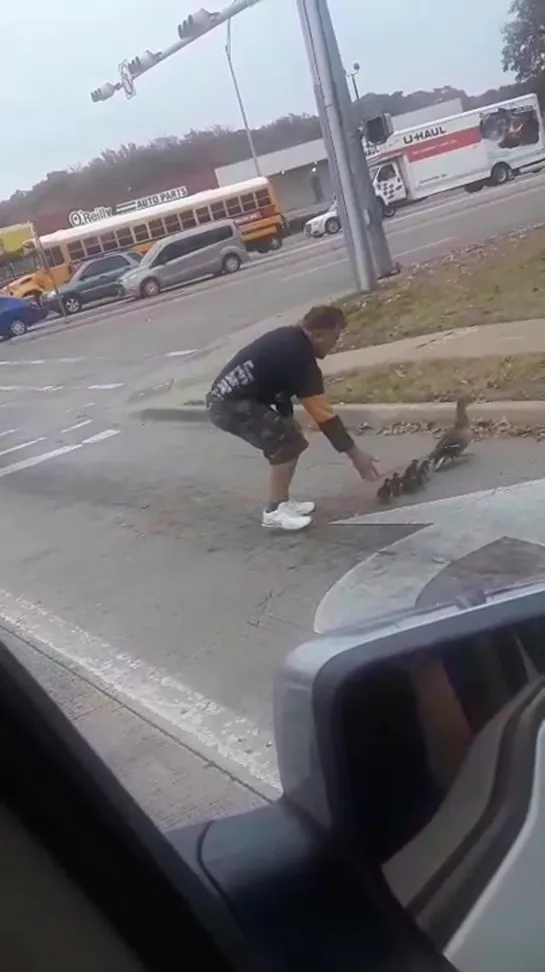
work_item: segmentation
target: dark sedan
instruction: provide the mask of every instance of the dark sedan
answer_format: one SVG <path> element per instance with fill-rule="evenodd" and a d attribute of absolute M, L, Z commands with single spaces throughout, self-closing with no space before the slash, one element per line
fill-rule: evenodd
<path fill-rule="evenodd" d="M 28 329 L 42 322 L 46 316 L 46 311 L 39 305 L 32 300 L 0 295 L 0 339 L 7 340 L 25 334 Z"/>
<path fill-rule="evenodd" d="M 53 291 L 45 295 L 42 302 L 46 312 L 61 313 L 60 298 L 67 314 L 71 315 L 79 312 L 83 306 L 97 301 L 120 298 L 119 280 L 124 274 L 138 266 L 141 259 L 141 254 L 130 251 L 106 254 L 80 264 L 69 282 L 59 287 L 59 296 Z"/>

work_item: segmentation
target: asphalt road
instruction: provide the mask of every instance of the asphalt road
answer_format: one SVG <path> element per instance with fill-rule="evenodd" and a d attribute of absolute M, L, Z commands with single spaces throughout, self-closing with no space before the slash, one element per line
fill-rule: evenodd
<path fill-rule="evenodd" d="M 164 726 L 185 745 L 186 792 L 207 811 L 220 797 L 202 766 L 218 765 L 230 780 L 249 780 L 260 793 L 276 784 L 271 708 L 271 680 L 286 654 L 312 632 L 316 608 L 334 583 L 369 555 L 416 530 L 410 521 L 339 525 L 335 521 L 374 510 L 374 499 L 320 436 L 313 437 L 297 482 L 298 495 L 318 500 L 319 510 L 313 530 L 299 537 L 269 535 L 258 526 L 266 471 L 257 457 L 243 445 L 208 428 L 145 426 L 126 419 L 120 406 L 134 386 L 169 361 L 169 354 L 191 350 L 237 327 L 347 288 L 347 277 L 341 241 L 297 245 L 230 280 L 207 283 L 153 303 L 105 313 L 65 333 L 43 334 L 0 347 L 0 618 L 21 631 L 47 657 L 69 670 L 74 666 Z M 400 216 L 388 229 L 397 254 L 426 256 L 452 245 L 537 221 L 545 208 L 543 180 L 539 177 L 477 197 L 453 199 Z M 426 500 L 545 477 L 545 453 L 532 439 L 479 442 L 473 461 L 431 481 Z M 386 468 L 428 451 L 427 436 L 380 437 L 367 442 Z M 235 805 L 246 805 L 239 793 Z"/>

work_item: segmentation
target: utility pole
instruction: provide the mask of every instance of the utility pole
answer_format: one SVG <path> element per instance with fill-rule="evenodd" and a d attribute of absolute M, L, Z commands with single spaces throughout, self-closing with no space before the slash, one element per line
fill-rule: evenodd
<path fill-rule="evenodd" d="M 231 20 L 227 21 L 227 39 L 225 47 L 226 57 L 233 84 L 248 142 L 249 148 L 254 165 L 257 177 L 262 175 L 260 167 L 259 158 L 256 151 L 252 133 L 247 117 L 245 108 L 232 59 L 231 40 Z"/>
<path fill-rule="evenodd" d="M 352 72 L 346 72 L 346 76 L 351 80 L 354 92 L 355 101 L 358 102 L 360 99 L 360 95 L 356 79 L 360 71 L 361 67 L 359 62 L 354 62 Z"/>

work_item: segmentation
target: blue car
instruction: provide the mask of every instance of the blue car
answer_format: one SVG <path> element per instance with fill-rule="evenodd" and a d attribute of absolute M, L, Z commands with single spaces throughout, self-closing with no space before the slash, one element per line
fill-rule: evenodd
<path fill-rule="evenodd" d="M 31 300 L 5 296 L 0 296 L 0 340 L 11 340 L 11 338 L 25 334 L 28 329 L 43 321 L 46 316 L 46 311 L 38 304 Z"/>

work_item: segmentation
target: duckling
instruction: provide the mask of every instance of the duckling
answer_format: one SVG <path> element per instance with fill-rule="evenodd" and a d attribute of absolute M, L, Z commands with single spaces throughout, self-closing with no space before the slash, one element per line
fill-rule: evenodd
<path fill-rule="evenodd" d="M 471 442 L 471 431 L 469 419 L 467 413 L 467 407 L 470 399 L 465 395 L 457 402 L 455 422 L 452 428 L 446 431 L 430 454 L 429 458 L 432 468 L 436 471 L 442 468 L 447 461 L 452 462 L 462 454 Z"/>
<path fill-rule="evenodd" d="M 418 469 L 418 476 L 420 485 L 424 485 L 429 478 L 429 462 L 426 458 L 419 463 Z"/>
<path fill-rule="evenodd" d="M 400 477 L 398 473 L 394 472 L 392 476 L 390 485 L 391 487 L 391 492 L 393 497 L 399 497 L 402 492 L 402 482 Z"/>
<path fill-rule="evenodd" d="M 381 485 L 378 489 L 376 494 L 378 499 L 384 504 L 389 504 L 391 497 L 391 481 L 387 476 Z"/>
<path fill-rule="evenodd" d="M 408 493 L 414 492 L 418 487 L 417 475 L 418 473 L 418 461 L 413 459 L 404 472 L 401 478 L 403 492 Z"/>

